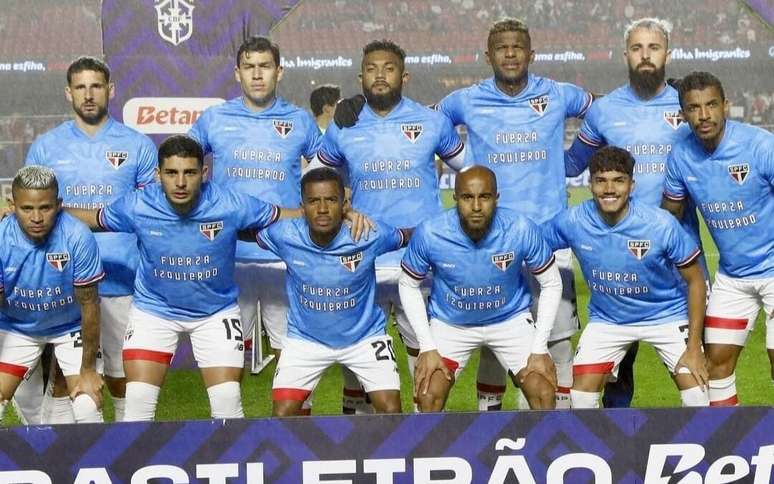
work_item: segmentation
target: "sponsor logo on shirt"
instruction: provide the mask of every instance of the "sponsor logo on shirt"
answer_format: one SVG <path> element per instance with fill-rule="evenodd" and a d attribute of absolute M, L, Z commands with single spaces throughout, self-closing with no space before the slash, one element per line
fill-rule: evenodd
<path fill-rule="evenodd" d="M 401 131 L 411 143 L 415 143 L 421 135 L 423 131 L 423 124 L 401 124 Z"/>
<path fill-rule="evenodd" d="M 630 252 L 633 256 L 639 260 L 642 260 L 651 247 L 651 240 L 627 240 L 628 248 Z"/>
<path fill-rule="evenodd" d="M 456 265 L 451 263 L 440 263 L 441 267 L 448 268 L 452 269 L 456 267 Z"/>
<path fill-rule="evenodd" d="M 340 256 L 340 262 L 344 268 L 350 272 L 354 273 L 359 265 L 363 258 L 363 252 L 361 251 L 354 254 L 345 256 Z"/>
<path fill-rule="evenodd" d="M 215 222 L 203 223 L 199 224 L 199 230 L 202 235 L 206 238 L 211 241 L 215 239 L 218 234 L 222 231 L 223 227 L 223 221 L 217 221 Z"/>
<path fill-rule="evenodd" d="M 528 102 L 530 106 L 538 115 L 542 116 L 547 109 L 549 102 L 549 96 L 545 95 L 529 99 Z"/>
<path fill-rule="evenodd" d="M 128 158 L 128 151 L 105 151 L 105 157 L 112 167 L 117 170 Z"/>
<path fill-rule="evenodd" d="M 505 272 L 514 260 L 514 251 L 505 253 L 492 255 L 491 258 L 492 263 L 501 271 Z"/>
<path fill-rule="evenodd" d="M 746 180 L 750 171 L 749 164 L 747 163 L 739 163 L 739 164 L 728 165 L 728 172 L 731 177 L 737 184 L 742 185 Z"/>
<path fill-rule="evenodd" d="M 70 260 L 70 254 L 66 252 L 62 253 L 46 253 L 46 258 L 49 264 L 55 269 L 60 272 L 62 272 Z"/>
<path fill-rule="evenodd" d="M 583 244 L 581 244 L 580 247 L 581 249 L 589 251 L 593 251 L 593 248 L 590 246 Z"/>
<path fill-rule="evenodd" d="M 176 46 L 187 40 L 191 37 L 193 30 L 193 11 L 195 8 L 192 1 L 180 0 L 158 0 L 155 5 L 155 9 L 157 14 L 157 27 L 160 37 L 164 40 Z"/>
<path fill-rule="evenodd" d="M 274 120 L 273 123 L 274 128 L 277 133 L 281 138 L 286 139 L 293 129 L 293 122 L 284 120 Z"/>
<path fill-rule="evenodd" d="M 680 125 L 685 121 L 679 111 L 666 111 L 663 115 L 663 119 L 669 126 L 675 130 L 677 130 Z"/>

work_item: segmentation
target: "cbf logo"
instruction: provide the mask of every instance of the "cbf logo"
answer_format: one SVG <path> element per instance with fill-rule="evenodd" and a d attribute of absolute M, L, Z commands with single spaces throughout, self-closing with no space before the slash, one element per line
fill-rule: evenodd
<path fill-rule="evenodd" d="M 505 272 L 514 260 L 514 252 L 509 252 L 507 253 L 491 255 L 491 259 L 492 263 L 501 271 Z"/>
<path fill-rule="evenodd" d="M 633 256 L 639 260 L 642 260 L 651 247 L 651 240 L 628 240 L 628 248 L 630 252 Z"/>
<path fill-rule="evenodd" d="M 200 233 L 210 241 L 214 240 L 218 234 L 222 231 L 223 227 L 223 221 L 215 221 L 217 222 L 203 223 L 199 224 Z"/>
<path fill-rule="evenodd" d="M 158 32 L 162 39 L 176 46 L 187 40 L 191 37 L 193 29 L 193 19 L 192 15 L 194 8 L 192 1 L 180 0 L 157 0 L 155 7 L 157 14 L 157 24 Z"/>
<path fill-rule="evenodd" d="M 62 272 L 70 260 L 70 255 L 66 252 L 62 253 L 46 253 L 46 258 L 49 264 L 55 269 L 60 272 Z"/>
<path fill-rule="evenodd" d="M 738 164 L 728 165 L 728 172 L 731 177 L 737 184 L 742 185 L 746 180 L 748 176 L 750 169 L 748 163 L 742 163 Z"/>
<path fill-rule="evenodd" d="M 666 111 L 663 115 L 664 120 L 673 130 L 677 130 L 684 121 L 684 119 L 679 111 Z"/>
<path fill-rule="evenodd" d="M 281 138 L 286 139 L 293 129 L 293 121 L 278 120 L 274 120 L 273 123 L 274 128 L 277 133 Z"/>
<path fill-rule="evenodd" d="M 340 262 L 344 268 L 350 272 L 355 272 L 357 267 L 363 259 L 363 251 L 350 255 L 344 256 L 340 256 Z"/>
<path fill-rule="evenodd" d="M 128 151 L 106 151 L 105 156 L 106 159 L 114 169 L 118 169 L 128 158 Z"/>
<path fill-rule="evenodd" d="M 421 135 L 423 131 L 423 124 L 401 124 L 401 130 L 404 135 L 411 143 L 415 143 Z"/>
<path fill-rule="evenodd" d="M 549 102 L 549 96 L 545 95 L 547 96 L 542 96 L 534 98 L 529 99 L 528 102 L 530 106 L 538 115 L 542 116 L 547 109 Z"/>

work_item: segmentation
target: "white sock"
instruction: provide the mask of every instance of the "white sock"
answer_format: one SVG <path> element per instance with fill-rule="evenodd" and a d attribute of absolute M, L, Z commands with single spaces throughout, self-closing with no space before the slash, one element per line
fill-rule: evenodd
<path fill-rule="evenodd" d="M 113 404 L 114 408 L 114 422 L 120 422 L 124 420 L 126 403 L 125 398 L 112 397 Z"/>
<path fill-rule="evenodd" d="M 100 423 L 104 421 L 101 410 L 97 406 L 96 402 L 87 394 L 80 394 L 72 401 L 72 410 L 76 423 Z"/>
<path fill-rule="evenodd" d="M 45 424 L 71 424 L 76 422 L 73 408 L 73 404 L 69 397 L 54 397 L 49 394 L 46 394 L 42 411 L 42 422 Z"/>
<path fill-rule="evenodd" d="M 579 408 L 600 408 L 600 398 L 601 392 L 585 392 L 573 389 L 572 388 L 570 393 L 572 408 L 578 409 Z"/>
<path fill-rule="evenodd" d="M 1 422 L 4 417 L 4 414 L 6 406 L 7 406 L 8 402 L 7 400 L 0 400 L 0 420 Z"/>
<path fill-rule="evenodd" d="M 151 421 L 154 419 L 156 407 L 160 391 L 160 387 L 142 382 L 127 382 L 126 387 L 124 421 Z"/>
<path fill-rule="evenodd" d="M 713 380 L 709 379 L 709 394 L 710 406 L 738 406 L 739 402 L 738 401 L 735 383 L 735 373 L 732 373 L 731 375 L 725 378 Z"/>
<path fill-rule="evenodd" d="M 477 373 L 477 379 L 476 383 L 478 408 L 479 411 L 495 411 L 501 409 L 503 397 L 506 390 L 506 372 L 489 348 L 482 348 L 480 352 L 480 358 Z"/>
<path fill-rule="evenodd" d="M 42 377 L 43 371 L 40 363 L 35 369 L 26 379 L 22 379 L 13 396 L 12 402 L 18 416 L 22 423 L 26 425 L 38 425 L 42 423 L 41 416 L 45 391 L 43 387 L 43 379 Z"/>
<path fill-rule="evenodd" d="M 685 390 L 681 390 L 680 394 L 683 407 L 705 407 L 709 406 L 709 396 L 708 392 L 702 390 L 700 386 L 696 386 Z"/>
<path fill-rule="evenodd" d="M 244 414 L 241 401 L 241 392 L 239 382 L 231 381 L 218 384 L 206 389 L 209 397 L 212 418 L 219 419 L 244 418 Z"/>
<path fill-rule="evenodd" d="M 558 388 L 556 392 L 556 409 L 567 409 L 571 408 L 570 390 L 573 383 L 572 369 L 573 355 L 572 345 L 570 339 L 566 339 L 549 346 L 549 352 L 553 360 L 556 367 Z"/>
<path fill-rule="evenodd" d="M 309 416 L 311 415 L 313 405 L 314 389 L 307 397 L 302 404 L 302 407 L 300 411 L 300 415 Z"/>
<path fill-rule="evenodd" d="M 517 401 L 518 409 L 521 410 L 530 410 L 530 406 L 528 401 L 523 391 L 519 390 L 519 396 Z"/>

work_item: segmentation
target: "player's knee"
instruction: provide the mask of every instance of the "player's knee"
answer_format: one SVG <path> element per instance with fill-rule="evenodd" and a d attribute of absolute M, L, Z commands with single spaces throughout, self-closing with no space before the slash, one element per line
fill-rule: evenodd
<path fill-rule="evenodd" d="M 241 400 L 241 394 L 239 382 L 234 381 L 230 381 L 211 386 L 207 390 L 211 408 L 211 417 L 218 419 L 243 418 L 244 416 Z"/>
<path fill-rule="evenodd" d="M 430 391 L 426 392 L 428 393 L 418 395 L 416 399 L 420 412 L 424 413 L 431 412 L 438 412 L 442 411 L 445 405 L 445 398 Z"/>
<path fill-rule="evenodd" d="M 294 401 L 289 401 L 285 400 L 279 401 L 275 400 L 273 403 L 272 415 L 276 417 L 286 417 L 295 416 L 299 415 L 300 407 L 301 409 L 302 402 Z"/>
<path fill-rule="evenodd" d="M 521 384 L 521 388 L 529 403 L 531 409 L 551 409 L 555 408 L 556 402 L 555 392 L 549 381 L 542 376 L 536 373 L 531 373 Z"/>
<path fill-rule="evenodd" d="M 736 362 L 733 352 L 726 348 L 721 349 L 716 347 L 714 350 L 708 350 L 706 354 L 707 358 L 707 368 L 711 378 L 725 378 L 732 374 L 735 370 Z M 707 345 L 711 347 L 716 345 Z"/>
<path fill-rule="evenodd" d="M 72 403 L 72 410 L 76 423 L 98 423 L 103 422 L 103 418 L 101 410 L 98 407 L 96 402 L 87 394 L 78 394 Z"/>

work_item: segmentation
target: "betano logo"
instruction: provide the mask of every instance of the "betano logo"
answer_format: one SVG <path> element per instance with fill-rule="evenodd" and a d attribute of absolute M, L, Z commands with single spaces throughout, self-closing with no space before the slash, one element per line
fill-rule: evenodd
<path fill-rule="evenodd" d="M 223 103 L 224 99 L 216 98 L 152 97 L 145 98 L 132 98 L 125 103 L 123 110 L 123 119 L 125 124 L 143 133 L 150 134 L 186 134 L 191 126 L 206 109 L 212 106 Z"/>

